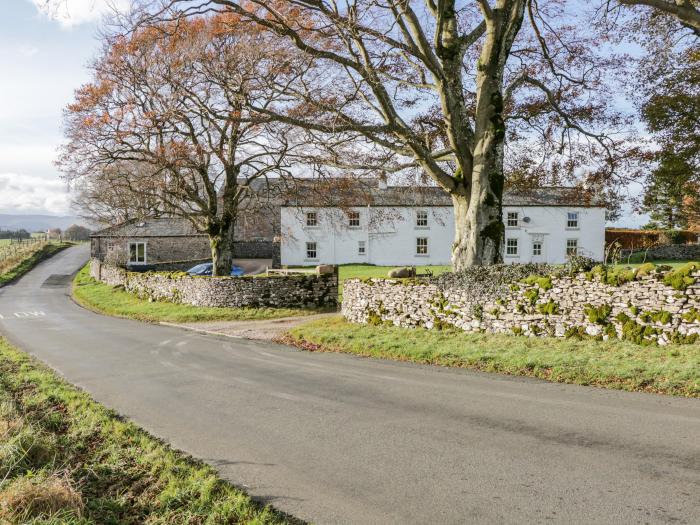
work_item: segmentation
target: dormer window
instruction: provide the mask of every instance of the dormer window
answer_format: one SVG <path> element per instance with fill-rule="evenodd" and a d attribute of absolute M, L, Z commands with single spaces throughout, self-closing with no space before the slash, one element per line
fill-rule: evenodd
<path fill-rule="evenodd" d="M 348 213 L 348 224 L 350 228 L 356 228 L 360 227 L 360 213 L 356 211 L 352 211 Z"/>
<path fill-rule="evenodd" d="M 507 220 L 506 225 L 511 228 L 515 228 L 519 227 L 519 216 L 518 212 L 507 212 Z"/>
<path fill-rule="evenodd" d="M 416 227 L 423 228 L 429 227 L 428 226 L 428 213 L 425 211 L 420 211 L 416 212 Z"/>
<path fill-rule="evenodd" d="M 317 212 L 307 212 L 306 215 L 306 226 L 309 227 L 314 227 L 318 226 L 318 221 Z"/>

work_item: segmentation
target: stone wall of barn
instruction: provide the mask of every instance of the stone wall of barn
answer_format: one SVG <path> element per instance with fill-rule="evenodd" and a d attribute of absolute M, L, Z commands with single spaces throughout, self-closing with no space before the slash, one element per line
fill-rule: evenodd
<path fill-rule="evenodd" d="M 379 279 L 349 280 L 344 283 L 342 313 L 351 322 L 437 329 L 454 328 L 470 332 L 512 333 L 533 336 L 617 338 L 642 343 L 696 342 L 700 333 L 700 273 L 697 266 L 689 265 L 676 271 L 647 264 L 642 270 L 607 270 L 603 267 L 573 275 L 535 275 L 515 281 L 507 286 L 488 287 L 484 280 L 442 281 L 438 278 L 422 280 Z"/>
<path fill-rule="evenodd" d="M 336 307 L 338 298 L 338 281 L 337 266 L 334 273 L 322 274 L 300 274 L 265 276 L 235 277 L 206 277 L 190 276 L 181 272 L 164 273 L 158 272 L 135 273 L 103 262 L 97 259 L 92 259 L 90 268 L 92 277 L 111 286 L 123 286 L 125 290 L 146 299 L 167 301 L 197 306 L 214 307 Z"/>

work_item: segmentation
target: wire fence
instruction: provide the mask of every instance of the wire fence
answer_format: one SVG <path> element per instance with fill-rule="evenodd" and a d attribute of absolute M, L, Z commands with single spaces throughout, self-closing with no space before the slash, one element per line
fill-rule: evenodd
<path fill-rule="evenodd" d="M 26 258 L 38 251 L 51 242 L 51 241 L 45 238 L 30 238 L 28 239 L 11 239 L 7 242 L 0 244 L 0 273 L 17 264 Z"/>

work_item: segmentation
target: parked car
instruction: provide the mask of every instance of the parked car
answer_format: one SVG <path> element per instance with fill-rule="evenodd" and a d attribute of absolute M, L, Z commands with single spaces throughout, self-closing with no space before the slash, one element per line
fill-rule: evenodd
<path fill-rule="evenodd" d="M 213 272 L 213 263 L 203 263 L 190 268 L 187 272 L 189 275 L 198 276 L 211 276 Z M 239 266 L 233 264 L 230 274 L 232 276 L 239 277 L 245 274 L 243 269 Z"/>

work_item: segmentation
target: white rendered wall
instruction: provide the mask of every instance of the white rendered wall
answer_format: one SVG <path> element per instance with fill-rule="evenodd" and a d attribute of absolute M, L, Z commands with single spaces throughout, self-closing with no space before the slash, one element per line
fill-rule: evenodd
<path fill-rule="evenodd" d="M 281 212 L 281 261 L 283 265 L 298 266 L 359 263 L 391 266 L 414 265 L 449 265 L 454 234 L 453 207 L 398 208 L 368 207 L 343 210 L 335 208 L 308 208 L 282 207 Z M 578 252 L 602 261 L 604 252 L 605 213 L 603 208 L 530 207 L 504 207 L 504 221 L 508 212 L 518 212 L 519 224 L 517 228 L 506 228 L 506 238 L 518 238 L 518 256 L 504 256 L 505 263 L 534 262 L 562 263 L 566 261 L 566 239 L 578 239 Z M 567 229 L 567 212 L 579 212 L 579 229 Z M 357 211 L 360 216 L 360 227 L 349 227 L 346 211 Z M 416 254 L 417 238 L 428 238 L 428 255 Z M 316 242 L 318 256 L 311 260 L 306 255 L 306 242 Z M 318 226 L 313 227 L 306 226 L 306 214 L 309 210 L 317 213 Z M 428 226 L 422 227 L 416 225 L 417 212 L 427 212 Z M 532 255 L 532 242 L 542 242 L 542 255 L 538 257 Z M 358 241 L 365 241 L 365 255 L 358 254 Z M 526 216 L 530 222 L 523 221 Z"/>

